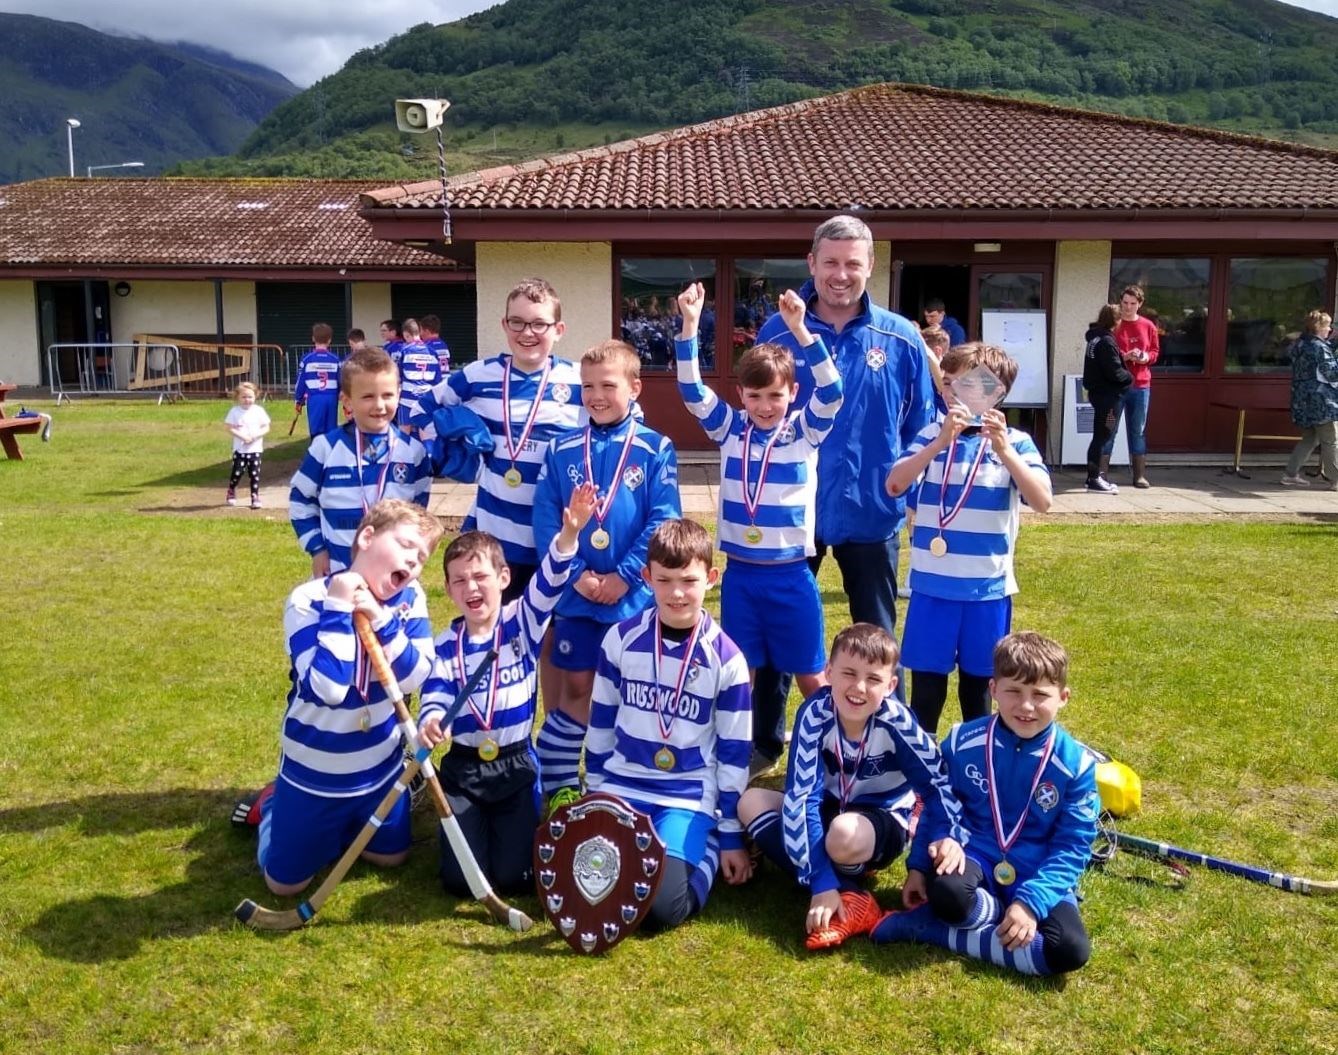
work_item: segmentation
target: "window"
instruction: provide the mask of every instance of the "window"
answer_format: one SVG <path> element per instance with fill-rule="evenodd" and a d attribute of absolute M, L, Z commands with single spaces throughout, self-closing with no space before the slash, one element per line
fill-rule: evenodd
<path fill-rule="evenodd" d="M 1118 303 L 1121 291 L 1130 284 L 1143 287 L 1146 297 L 1142 313 L 1157 325 L 1160 337 L 1160 355 L 1155 372 L 1201 373 L 1205 371 L 1206 339 L 1211 261 L 1207 258 L 1114 258 L 1112 262 L 1109 303 Z M 1098 307 L 1093 305 L 1093 318 Z"/>
<path fill-rule="evenodd" d="M 1288 372 L 1290 363 L 1290 347 L 1299 335 L 1306 312 L 1328 303 L 1325 294 L 1326 260 L 1322 258 L 1237 258 L 1230 261 L 1225 369 L 1227 373 L 1250 374 Z"/>
<path fill-rule="evenodd" d="M 716 262 L 710 258 L 625 257 L 620 261 L 620 318 L 622 339 L 637 349 L 644 371 L 674 371 L 674 339 L 680 327 L 676 298 L 688 284 L 699 281 L 704 284 L 707 298 L 702 317 L 699 339 L 702 371 L 709 372 L 715 368 L 717 322 L 715 317 L 716 281 Z"/>
<path fill-rule="evenodd" d="M 1039 309 L 1045 307 L 1042 301 L 1043 275 L 1036 272 L 1001 272 L 982 272 L 979 277 L 978 297 L 980 310 Z"/>
<path fill-rule="evenodd" d="M 734 261 L 734 300 L 732 338 L 732 354 L 734 362 L 755 343 L 757 331 L 765 320 L 776 311 L 780 295 L 787 289 L 798 290 L 810 277 L 805 257 L 795 258 L 740 258 Z"/>

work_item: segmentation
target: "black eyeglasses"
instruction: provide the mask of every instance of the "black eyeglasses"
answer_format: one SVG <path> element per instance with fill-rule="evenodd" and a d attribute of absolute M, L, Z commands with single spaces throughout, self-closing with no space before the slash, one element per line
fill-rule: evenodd
<path fill-rule="evenodd" d="M 536 336 L 541 336 L 556 324 L 552 321 L 540 320 L 525 320 L 514 317 L 509 317 L 504 320 L 504 324 L 509 331 L 516 334 L 520 334 L 528 330 Z"/>

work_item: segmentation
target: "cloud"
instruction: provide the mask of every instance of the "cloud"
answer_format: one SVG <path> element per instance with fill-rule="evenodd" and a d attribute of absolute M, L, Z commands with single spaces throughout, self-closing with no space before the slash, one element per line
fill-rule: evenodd
<path fill-rule="evenodd" d="M 0 10 L 79 23 L 100 31 L 144 37 L 159 41 L 184 41 L 220 49 L 236 57 L 275 69 L 303 88 L 340 68 L 356 50 L 380 43 L 416 24 L 450 22 L 495 5 L 499 0 L 376 0 L 370 3 L 343 4 L 326 0 L 218 0 L 199 4 L 164 0 L 122 0 L 111 6 L 104 0 L 0 0 Z"/>

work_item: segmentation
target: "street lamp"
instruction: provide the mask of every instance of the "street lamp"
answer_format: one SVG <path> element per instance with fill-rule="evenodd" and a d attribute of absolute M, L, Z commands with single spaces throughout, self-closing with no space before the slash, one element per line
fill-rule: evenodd
<path fill-rule="evenodd" d="M 87 178 L 92 178 L 93 171 L 120 168 L 143 168 L 145 163 L 141 161 L 132 161 L 114 164 L 87 166 Z"/>
<path fill-rule="evenodd" d="M 73 145 L 73 130 L 80 127 L 82 123 L 77 119 L 72 117 L 66 119 L 69 160 L 69 174 L 72 179 L 75 175 L 75 171 Z"/>

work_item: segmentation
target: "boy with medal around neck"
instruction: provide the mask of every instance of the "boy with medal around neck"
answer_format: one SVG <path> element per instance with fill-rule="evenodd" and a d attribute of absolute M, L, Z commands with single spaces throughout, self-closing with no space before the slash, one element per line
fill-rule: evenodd
<path fill-rule="evenodd" d="M 431 457 L 422 443 L 394 426 L 400 391 L 399 371 L 384 350 L 369 348 L 349 355 L 340 369 L 339 385 L 347 423 L 314 438 L 291 483 L 288 514 L 300 544 L 312 559 L 312 577 L 319 578 L 348 568 L 354 532 L 367 511 L 383 498 L 402 499 L 427 507 L 432 479 Z"/>
<path fill-rule="evenodd" d="M 511 575 L 497 540 L 478 530 L 460 535 L 447 547 L 443 560 L 447 591 L 462 614 L 436 639 L 436 664 L 423 689 L 419 719 L 420 741 L 430 748 L 448 740 L 448 750 L 439 768 L 442 785 L 475 857 L 496 888 L 509 895 L 532 890 L 531 838 L 540 818 L 538 760 L 531 742 L 536 706 L 536 676 L 539 653 L 554 605 L 567 581 L 579 534 L 591 518 L 596 500 L 593 486 L 587 484 L 573 490 L 560 530 L 520 599 L 503 604 L 501 597 Z M 491 648 L 496 654 L 489 673 L 448 728 L 441 725 L 448 706 Z M 440 878 L 448 894 L 469 897 L 470 886 L 445 836 L 441 837 Z"/>
<path fill-rule="evenodd" d="M 798 387 L 792 353 L 778 344 L 754 344 L 737 363 L 742 413 L 724 402 L 702 383 L 697 356 L 697 333 L 706 293 L 701 283 L 693 283 L 678 298 L 683 328 L 676 346 L 680 395 L 721 452 L 718 522 L 721 550 L 728 556 L 721 597 L 721 624 L 747 657 L 750 673 L 763 666 L 794 674 L 805 698 L 825 685 L 825 635 L 822 603 L 816 579 L 806 559 L 815 555 L 814 510 L 818 448 L 831 429 L 842 402 L 843 385 L 824 342 L 806 328 L 804 300 L 791 289 L 784 292 L 778 307 L 812 374 L 815 387 L 804 409 L 790 413 Z"/>
<path fill-rule="evenodd" d="M 1018 363 L 997 347 L 977 342 L 951 347 L 941 360 L 944 392 L 950 404 L 947 415 L 921 430 L 888 474 L 885 488 L 895 497 L 918 485 L 915 523 L 911 538 L 910 601 L 903 627 L 902 662 L 911 673 L 911 707 L 926 732 L 936 737 L 951 671 L 958 668 L 958 694 L 964 720 L 989 714 L 993 646 L 1011 630 L 1012 598 L 1018 589 L 1013 567 L 1021 500 L 1037 512 L 1046 512 L 1052 504 L 1051 478 L 1030 435 L 1010 427 L 997 405 L 1017 377 Z"/>
<path fill-rule="evenodd" d="M 871 623 L 855 623 L 835 636 L 826 673 L 831 685 L 803 702 L 796 718 L 784 793 L 761 787 L 748 788 L 739 804 L 739 817 L 763 854 L 809 889 L 811 896 L 805 922 L 808 949 L 836 947 L 852 935 L 869 932 L 882 915 L 873 897 L 858 886 L 865 874 L 891 865 L 908 844 L 911 818 L 917 794 L 925 804 L 916 829 L 923 839 L 907 860 L 909 869 L 945 873 L 962 871 L 967 836 L 939 749 L 896 696 L 898 649 L 893 635 Z"/>
<path fill-rule="evenodd" d="M 922 870 L 910 870 L 902 895 L 908 911 L 887 914 L 872 933 L 875 941 L 917 941 L 931 943 L 1028 974 L 1057 974 L 1079 969 L 1090 956 L 1090 943 L 1077 908 L 1076 886 L 1089 858 L 1100 808 L 1094 757 L 1054 719 L 1069 699 L 1067 654 L 1059 643 L 1029 631 L 1007 635 L 994 649 L 994 676 L 989 684 L 999 713 L 953 726 L 941 747 L 953 789 L 962 803 L 965 823 L 971 834 L 964 871 L 927 877 Z M 917 830 L 912 857 L 927 836 Z"/>
<path fill-rule="evenodd" d="M 654 605 L 609 629 L 600 646 L 586 746 L 587 790 L 615 794 L 649 815 L 666 848 L 662 882 L 642 926 L 654 932 L 678 925 L 705 905 L 717 867 L 730 885 L 745 882 L 752 871 L 736 809 L 747 782 L 751 743 L 751 708 L 746 661 L 735 645 L 702 607 L 706 592 L 717 580 L 711 537 L 705 528 L 687 519 L 669 519 L 660 524 L 650 538 L 642 573 L 654 596 Z"/>
<path fill-rule="evenodd" d="M 550 440 L 580 423 L 581 381 L 576 365 L 553 352 L 565 332 L 560 299 L 552 285 L 540 277 L 522 280 L 509 291 L 500 324 L 509 351 L 464 365 L 419 399 L 419 409 L 412 421 L 424 436 L 436 435 L 431 421 L 437 409 L 464 406 L 480 416 L 494 439 L 494 449 L 483 458 L 475 499 L 461 530 L 482 530 L 499 540 L 510 571 L 510 580 L 503 593 L 504 602 L 519 598 L 539 565 L 539 549 L 546 550 L 547 540 L 537 550 L 533 525 L 535 487 Z"/>
<path fill-rule="evenodd" d="M 553 807 L 573 798 L 579 785 L 578 770 L 601 643 L 609 627 L 644 610 L 651 601 L 651 589 L 643 577 L 651 537 L 660 524 L 681 514 L 675 449 L 669 440 L 640 421 L 631 405 L 641 389 L 639 356 L 627 343 L 610 339 L 586 351 L 580 364 L 582 398 L 590 424 L 557 437 L 550 446 L 534 494 L 534 536 L 537 544 L 546 547 L 559 530 L 562 512 L 575 486 L 590 481 L 599 493 L 591 524 L 582 534 L 570 581 L 557 605 L 552 635 L 551 661 L 561 678 L 555 707 L 544 682 L 546 715 L 537 740 L 544 792 Z"/>

